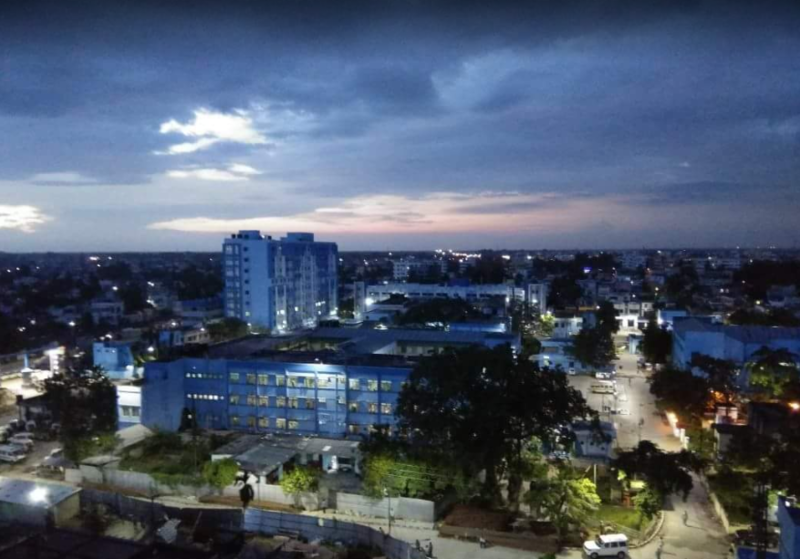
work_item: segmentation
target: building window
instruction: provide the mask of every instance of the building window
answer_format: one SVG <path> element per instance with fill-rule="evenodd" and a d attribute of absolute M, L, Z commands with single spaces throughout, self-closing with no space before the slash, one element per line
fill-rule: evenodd
<path fill-rule="evenodd" d="M 276 407 L 282 408 L 286 407 L 286 398 L 281 396 L 276 398 Z"/>
<path fill-rule="evenodd" d="M 317 384 L 318 388 L 323 389 L 329 388 L 332 384 L 331 378 L 327 377 L 318 377 L 317 382 Z"/>
<path fill-rule="evenodd" d="M 350 390 L 360 390 L 360 383 L 359 379 L 349 379 L 348 381 L 348 385 Z"/>
<path fill-rule="evenodd" d="M 233 372 L 229 374 L 229 378 L 231 383 L 239 383 L 240 379 L 240 377 L 239 373 Z"/>
<path fill-rule="evenodd" d="M 386 392 L 391 392 L 392 388 L 392 381 L 387 381 L 385 380 L 380 382 L 381 391 Z"/>
<path fill-rule="evenodd" d="M 277 418 L 276 421 L 276 428 L 279 429 L 286 429 L 286 419 L 284 418 Z"/>
<path fill-rule="evenodd" d="M 373 392 L 377 392 L 378 390 L 378 381 L 376 380 L 368 380 L 367 383 L 367 390 Z"/>
<path fill-rule="evenodd" d="M 246 383 L 251 385 L 255 385 L 256 383 L 256 374 L 254 373 L 248 373 L 246 376 Z"/>
<path fill-rule="evenodd" d="M 275 375 L 276 385 L 277 386 L 285 386 L 286 384 L 286 377 L 283 375 Z"/>
<path fill-rule="evenodd" d="M 268 396 L 266 396 L 262 395 L 258 397 L 258 406 L 263 407 L 265 407 L 269 405 L 269 400 Z"/>
<path fill-rule="evenodd" d="M 337 396 L 337 403 L 341 405 L 345 405 L 346 403 L 345 397 L 344 395 L 341 395 Z"/>
<path fill-rule="evenodd" d="M 308 409 L 313 410 L 315 407 L 315 400 L 310 398 L 306 398 L 305 401 L 305 408 Z"/>
<path fill-rule="evenodd" d="M 347 429 L 349 434 L 357 434 L 361 431 L 360 430 L 358 425 L 354 425 L 350 424 L 352 425 L 348 425 Z"/>
<path fill-rule="evenodd" d="M 392 404 L 390 403 L 382 403 L 381 406 L 381 413 L 387 415 L 393 414 L 392 413 Z"/>
<path fill-rule="evenodd" d="M 367 409 L 368 413 L 378 413 L 378 404 L 374 402 L 369 402 L 367 405 Z"/>
<path fill-rule="evenodd" d="M 239 426 L 240 422 L 240 419 L 238 415 L 232 415 L 231 414 L 230 419 L 231 426 Z"/>
<path fill-rule="evenodd" d="M 359 412 L 359 406 L 357 402 L 350 402 L 348 406 L 348 411 L 355 413 Z"/>
<path fill-rule="evenodd" d="M 259 417 L 258 420 L 258 426 L 261 428 L 268 428 L 269 426 L 269 422 L 267 417 Z"/>
<path fill-rule="evenodd" d="M 248 394 L 247 397 L 246 401 L 248 406 L 255 406 L 256 404 L 256 395 L 254 394 Z"/>
<path fill-rule="evenodd" d="M 316 384 L 315 382 L 315 378 L 310 376 L 306 376 L 308 377 L 304 377 L 305 387 L 308 388 L 314 388 Z"/>
<path fill-rule="evenodd" d="M 298 382 L 298 377 L 294 376 L 290 376 L 288 379 L 288 387 L 293 388 L 294 388 L 298 387 L 299 383 Z"/>
<path fill-rule="evenodd" d="M 294 397 L 290 398 L 289 399 L 289 408 L 296 409 L 299 407 L 299 402 L 298 398 Z"/>
<path fill-rule="evenodd" d="M 248 427 L 253 428 L 256 426 L 256 416 L 250 415 L 247 419 L 247 423 Z"/>
<path fill-rule="evenodd" d="M 240 401 L 240 396 L 237 394 L 231 394 L 230 397 L 230 404 L 234 405 L 238 405 Z"/>
<path fill-rule="evenodd" d="M 327 408 L 327 403 L 326 398 L 319 398 L 318 401 L 318 408 L 323 410 Z"/>
<path fill-rule="evenodd" d="M 258 384 L 261 385 L 268 385 L 268 378 L 269 378 L 267 374 L 258 374 Z"/>
<path fill-rule="evenodd" d="M 295 420 L 289 420 L 288 423 L 288 429 L 291 430 L 298 430 L 299 428 L 299 422 Z"/>

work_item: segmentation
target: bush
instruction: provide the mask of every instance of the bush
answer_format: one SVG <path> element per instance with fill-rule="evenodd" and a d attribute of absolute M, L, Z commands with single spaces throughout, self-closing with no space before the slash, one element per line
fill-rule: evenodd
<path fill-rule="evenodd" d="M 207 462 L 203 468 L 202 476 L 204 481 L 214 487 L 221 488 L 234 484 L 239 471 L 239 466 L 232 458 L 227 458 L 222 460 Z"/>
<path fill-rule="evenodd" d="M 280 481 L 280 485 L 284 492 L 289 495 L 295 495 L 304 492 L 313 491 L 317 491 L 320 471 L 304 466 L 296 466 L 290 471 L 285 473 Z"/>

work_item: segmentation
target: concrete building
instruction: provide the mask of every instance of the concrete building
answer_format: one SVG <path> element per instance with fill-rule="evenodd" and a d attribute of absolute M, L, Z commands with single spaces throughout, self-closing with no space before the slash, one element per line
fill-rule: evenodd
<path fill-rule="evenodd" d="M 199 326 L 207 322 L 224 317 L 222 299 L 219 297 L 211 297 L 209 298 L 188 300 L 180 301 L 176 306 L 175 312 L 180 316 L 182 324 Z"/>
<path fill-rule="evenodd" d="M 108 377 L 114 379 L 130 379 L 141 375 L 142 371 L 141 367 L 137 368 L 135 362 L 130 343 L 125 341 L 104 341 L 93 343 L 93 362 L 95 366 L 102 367 Z"/>
<path fill-rule="evenodd" d="M 780 559 L 800 559 L 800 509 L 797 505 L 796 500 L 791 500 L 784 497 L 778 497 L 778 520 L 780 527 L 780 534 L 779 555 Z"/>
<path fill-rule="evenodd" d="M 568 338 L 572 336 L 577 335 L 583 326 L 584 320 L 583 316 L 566 313 L 561 313 L 557 312 L 554 316 L 554 324 L 552 338 L 556 339 L 561 338 Z"/>
<path fill-rule="evenodd" d="M 101 324 L 118 325 L 124 314 L 124 304 L 119 300 L 108 298 L 93 300 L 90 304 L 90 313 L 95 324 Z"/>
<path fill-rule="evenodd" d="M 508 284 L 452 285 L 388 283 L 368 286 L 366 296 L 367 309 L 373 304 L 387 299 L 396 294 L 405 296 L 411 299 L 432 299 L 439 298 L 462 299 L 468 301 L 477 301 L 494 298 L 503 298 L 508 304 L 513 300 L 524 301 L 526 297 L 526 289 L 518 288 Z"/>
<path fill-rule="evenodd" d="M 59 484 L 43 481 L 32 481 L 14 478 L 0 477 L 0 523 L 17 524 L 40 527 L 59 527 L 77 515 L 80 510 L 79 489 L 71 485 Z"/>
<path fill-rule="evenodd" d="M 315 242 L 312 233 L 288 233 L 286 237 L 276 240 L 257 231 L 240 231 L 224 241 L 223 248 L 225 283 L 225 316 L 235 318 L 277 332 L 282 332 L 314 327 L 321 320 L 336 316 L 338 309 L 337 275 L 338 249 L 335 243 Z"/>
<path fill-rule="evenodd" d="M 532 306 L 537 306 L 539 314 L 545 314 L 548 310 L 547 302 L 549 287 L 547 283 L 532 283 L 528 285 L 528 304 Z"/>
<path fill-rule="evenodd" d="M 447 272 L 447 263 L 443 260 L 433 260 L 429 259 L 419 260 L 412 258 L 407 258 L 393 261 L 393 279 L 396 281 L 405 281 L 412 273 L 422 275 L 426 275 L 433 270 L 440 274 Z"/>
<path fill-rule="evenodd" d="M 800 328 L 780 328 L 756 326 L 729 326 L 700 320 L 696 318 L 687 318 L 674 321 L 672 361 L 676 367 L 688 368 L 694 354 L 699 354 L 732 361 L 741 366 L 745 365 L 756 351 L 764 347 L 772 349 L 785 349 L 800 355 Z"/>
<path fill-rule="evenodd" d="M 322 328 L 308 334 L 284 338 L 248 338 L 215 348 L 209 359 L 185 358 L 170 362 L 154 362 L 146 364 L 142 396 L 142 423 L 150 428 L 175 430 L 179 427 L 183 410 L 190 410 L 203 428 L 244 430 L 254 432 L 284 432 L 335 437 L 369 432 L 376 425 L 392 426 L 396 423 L 394 413 L 397 397 L 413 366 L 415 358 L 450 347 L 510 345 L 519 350 L 519 337 L 509 334 L 478 332 L 450 332 L 427 330 L 382 330 L 335 328 Z M 281 350 L 281 345 L 302 351 Z"/>
<path fill-rule="evenodd" d="M 141 408 L 142 404 L 141 387 L 139 383 L 126 382 L 122 383 L 116 383 L 117 396 L 118 426 L 121 429 L 142 423 L 141 422 Z"/>

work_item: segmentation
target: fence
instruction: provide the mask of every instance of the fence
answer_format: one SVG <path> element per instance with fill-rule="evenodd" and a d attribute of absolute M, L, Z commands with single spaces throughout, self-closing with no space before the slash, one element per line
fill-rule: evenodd
<path fill-rule="evenodd" d="M 282 504 L 296 506 L 301 506 L 303 509 L 311 511 L 320 509 L 327 505 L 327 500 L 321 497 L 316 493 L 302 493 L 298 495 L 287 495 L 280 486 L 258 482 L 251 481 L 247 483 L 252 487 L 256 501 L 267 501 Z M 229 486 L 224 488 L 222 494 L 226 496 L 238 497 L 241 486 Z"/>
<path fill-rule="evenodd" d="M 432 501 L 402 497 L 387 499 L 373 499 L 360 495 L 335 492 L 329 501 L 329 505 L 339 512 L 363 516 L 368 516 L 380 518 L 386 518 L 390 510 L 392 518 L 414 520 L 433 523 L 435 519 L 435 507 Z"/>
<path fill-rule="evenodd" d="M 174 485 L 159 482 L 151 476 L 147 474 L 110 468 L 103 468 L 87 465 L 80 465 L 80 481 L 98 484 L 107 485 L 129 490 L 148 495 L 153 494 L 162 494 L 192 496 L 197 498 L 216 493 L 213 488 L 206 486 Z M 69 472 L 70 480 L 76 480 L 78 476 L 73 472 Z"/>
<path fill-rule="evenodd" d="M 331 519 L 276 512 L 250 508 L 244 513 L 244 530 L 269 535 L 284 533 L 296 533 L 311 541 L 319 540 L 340 541 L 348 545 L 362 545 L 378 547 L 390 559 L 423 559 L 425 555 L 406 542 L 387 536 L 382 532 L 363 525 Z"/>
<path fill-rule="evenodd" d="M 165 516 L 177 518 L 201 530 L 205 527 L 256 532 L 269 536 L 292 533 L 312 541 L 322 540 L 340 541 L 348 545 L 362 545 L 378 547 L 390 559 L 424 559 L 424 554 L 418 551 L 409 543 L 387 536 L 382 532 L 363 525 L 331 519 L 250 508 L 244 510 L 233 508 L 202 508 L 169 506 L 146 499 L 127 496 L 111 492 L 85 488 L 80 492 L 81 509 L 102 505 L 114 511 L 117 515 L 146 524 L 162 521 Z"/>

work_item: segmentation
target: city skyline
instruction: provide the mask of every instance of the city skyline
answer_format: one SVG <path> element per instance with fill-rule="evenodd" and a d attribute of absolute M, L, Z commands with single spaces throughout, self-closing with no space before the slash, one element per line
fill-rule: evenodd
<path fill-rule="evenodd" d="M 301 10 L 284 3 L 195 3 L 191 12 L 150 2 L 34 2 L 0 7 L 0 130 L 0 252 L 215 251 L 222 236 L 246 228 L 274 235 L 306 230 L 346 251 L 454 248 L 587 249 L 796 246 L 800 156 L 800 14 L 789 2 L 768 9 L 737 3 L 698 2 L 606 5 L 580 1 L 562 4 L 365 2 L 307 3 Z"/>

